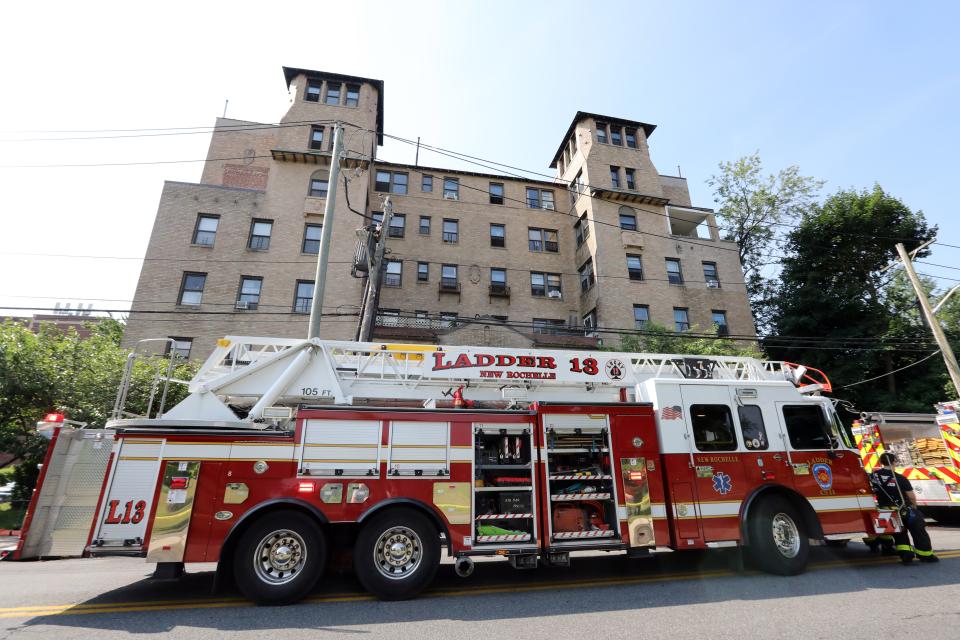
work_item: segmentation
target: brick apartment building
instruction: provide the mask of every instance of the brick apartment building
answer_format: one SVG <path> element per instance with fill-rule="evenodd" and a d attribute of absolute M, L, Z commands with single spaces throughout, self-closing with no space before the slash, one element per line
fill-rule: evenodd
<path fill-rule="evenodd" d="M 203 359 L 223 334 L 305 337 L 331 160 L 333 121 L 345 123 L 344 183 L 337 192 L 321 336 L 332 339 L 356 339 L 367 279 L 355 264 L 359 228 L 382 218 L 382 197 L 389 193 L 395 214 L 388 231 L 387 254 L 374 340 L 515 346 L 614 346 L 619 338 L 603 328 L 641 329 L 651 322 L 682 330 L 755 334 L 735 244 L 720 239 L 711 210 L 692 206 L 684 178 L 659 175 L 651 160 L 648 142 L 655 125 L 579 111 L 562 137 L 550 164 L 557 178 L 539 181 L 501 175 L 387 162 L 375 158 L 384 132 L 384 85 L 379 80 L 287 67 L 283 70 L 291 105 L 278 126 L 218 118 L 199 183 L 165 182 L 125 336 L 128 346 L 143 338 L 174 337 L 181 354 Z"/>

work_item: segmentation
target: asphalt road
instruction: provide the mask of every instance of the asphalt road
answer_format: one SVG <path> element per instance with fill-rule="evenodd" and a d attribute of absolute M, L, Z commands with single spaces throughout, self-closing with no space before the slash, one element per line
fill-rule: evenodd
<path fill-rule="evenodd" d="M 212 594 L 212 566 L 196 567 L 178 583 L 149 581 L 149 568 L 142 560 L 117 558 L 20 563 L 0 562 L 0 638 L 81 638 L 170 637 L 206 640 L 228 634 L 238 638 L 329 638 L 342 637 L 435 639 L 483 638 L 487 640 L 575 638 L 579 640 L 670 638 L 720 639 L 725 638 L 884 638 L 889 637 L 958 638 L 960 623 L 960 528 L 930 527 L 934 545 L 944 559 L 937 565 L 900 566 L 898 560 L 873 556 L 858 542 L 845 549 L 814 547 L 809 572 L 790 579 L 737 569 L 733 551 L 667 554 L 655 560 L 629 560 L 613 553 L 575 558 L 572 567 L 517 571 L 500 559 L 482 562 L 470 579 L 457 578 L 449 564 L 443 565 L 431 591 L 408 602 L 379 602 L 364 594 L 349 574 L 330 576 L 305 603 L 286 607 L 255 607 L 232 592 Z"/>

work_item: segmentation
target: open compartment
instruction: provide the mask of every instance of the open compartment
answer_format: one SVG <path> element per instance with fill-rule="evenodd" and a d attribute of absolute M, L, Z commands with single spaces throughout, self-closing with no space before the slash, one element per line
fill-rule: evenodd
<path fill-rule="evenodd" d="M 580 541 L 617 540 L 619 536 L 614 479 L 611 466 L 609 430 L 605 416 L 558 415 L 544 417 L 544 432 L 546 448 L 545 467 L 549 505 L 548 522 L 550 541 L 562 544 L 575 544 Z"/>
<path fill-rule="evenodd" d="M 495 544 L 535 544 L 537 535 L 535 513 L 534 476 L 532 430 L 527 427 L 502 427 L 498 425 L 477 425 L 474 429 L 474 541 L 476 545 Z"/>

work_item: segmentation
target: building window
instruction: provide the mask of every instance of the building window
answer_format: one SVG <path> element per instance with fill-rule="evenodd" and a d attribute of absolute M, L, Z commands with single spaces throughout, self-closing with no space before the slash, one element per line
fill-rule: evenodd
<path fill-rule="evenodd" d="M 622 144 L 622 140 L 621 127 L 611 125 L 610 130 L 610 140 L 611 144 L 621 146 Z"/>
<path fill-rule="evenodd" d="M 585 329 L 586 333 L 590 333 L 597 328 L 597 318 L 596 309 L 593 309 L 581 318 Z"/>
<path fill-rule="evenodd" d="M 170 339 L 173 343 L 168 343 L 166 350 L 166 355 L 171 355 L 176 358 L 180 358 L 185 360 L 189 359 L 192 346 L 193 339 L 189 337 L 175 337 L 171 336 Z"/>
<path fill-rule="evenodd" d="M 402 269 L 403 263 L 399 260 L 386 260 L 386 271 L 384 277 L 384 286 L 391 287 L 400 287 L 402 283 Z"/>
<path fill-rule="evenodd" d="M 322 231 L 322 225 L 318 224 L 306 224 L 302 248 L 302 253 L 309 254 L 319 254 L 320 242 Z"/>
<path fill-rule="evenodd" d="M 566 326 L 566 322 L 563 320 L 540 318 L 532 318 L 532 329 L 534 334 L 544 334 L 553 335 L 565 333 Z"/>
<path fill-rule="evenodd" d="M 418 262 L 417 271 L 417 282 L 425 282 L 429 281 L 429 262 Z"/>
<path fill-rule="evenodd" d="M 690 406 L 690 419 L 696 447 L 699 451 L 735 451 L 738 447 L 731 413 L 728 405 L 718 404 L 695 404 Z"/>
<path fill-rule="evenodd" d="M 219 222 L 219 216 L 215 215 L 199 214 L 195 228 L 193 237 L 192 244 L 204 246 L 213 246 Z"/>
<path fill-rule="evenodd" d="M 405 214 L 393 214 L 391 217 L 388 230 L 388 237 L 395 238 L 403 238 L 405 235 L 405 222 L 406 218 Z"/>
<path fill-rule="evenodd" d="M 314 150 L 323 150 L 324 134 L 324 127 L 318 126 L 311 126 L 311 133 L 309 145 L 309 149 Z"/>
<path fill-rule="evenodd" d="M 420 216 L 419 223 L 419 235 L 430 235 L 431 231 L 431 216 Z"/>
<path fill-rule="evenodd" d="M 635 179 L 635 170 L 630 168 L 625 168 L 625 178 L 626 188 L 630 190 L 635 190 L 636 186 Z"/>
<path fill-rule="evenodd" d="M 679 332 L 686 331 L 690 329 L 688 310 L 685 308 L 678 308 L 674 307 L 674 313 L 675 331 Z"/>
<path fill-rule="evenodd" d="M 259 303 L 260 296 L 262 285 L 262 277 L 242 276 L 238 293 L 236 308 L 247 307 L 245 308 L 255 309 Z"/>
<path fill-rule="evenodd" d="M 649 323 L 649 307 L 646 305 L 633 305 L 634 325 L 636 330 L 645 330 Z"/>
<path fill-rule="evenodd" d="M 264 251 L 268 249 L 272 232 L 272 226 L 273 222 L 270 220 L 259 220 L 255 219 L 252 221 L 248 249 L 259 251 Z"/>
<path fill-rule="evenodd" d="M 444 219 L 443 222 L 442 241 L 445 243 L 457 243 L 459 238 L 458 228 L 459 229 L 458 220 L 450 219 Z"/>
<path fill-rule="evenodd" d="M 433 192 L 433 175 L 423 175 L 422 177 L 421 188 L 422 192 Z"/>
<path fill-rule="evenodd" d="M 684 281 L 683 279 L 680 260 L 673 258 L 666 258 L 665 261 L 669 284 L 676 285 L 682 285 Z"/>
<path fill-rule="evenodd" d="M 327 85 L 326 104 L 331 105 L 339 105 L 340 103 L 341 83 L 328 82 Z"/>
<path fill-rule="evenodd" d="M 491 268 L 490 272 L 491 286 L 491 291 L 497 293 L 506 293 L 506 280 L 507 274 L 506 269 L 500 268 Z"/>
<path fill-rule="evenodd" d="M 314 281 L 297 280 L 295 288 L 295 298 L 293 308 L 293 312 L 298 313 L 309 313 L 314 293 Z"/>
<path fill-rule="evenodd" d="M 531 295 L 537 297 L 562 298 L 562 280 L 560 274 L 553 273 L 531 272 Z"/>
<path fill-rule="evenodd" d="M 610 171 L 611 183 L 613 188 L 620 188 L 619 166 L 610 166 Z"/>
<path fill-rule="evenodd" d="M 356 84 L 347 84 L 346 91 L 346 106 L 354 107 L 358 106 L 359 98 L 360 86 Z"/>
<path fill-rule="evenodd" d="M 590 229 L 586 214 L 582 215 L 574 226 L 576 237 L 577 247 L 580 247 L 590 235 Z"/>
<path fill-rule="evenodd" d="M 715 262 L 702 262 L 705 280 L 708 286 L 712 288 L 720 288 L 720 283 L 718 275 L 717 267 Z"/>
<path fill-rule="evenodd" d="M 630 280 L 641 281 L 643 280 L 643 272 L 641 255 L 627 254 L 626 258 L 629 278 Z"/>
<path fill-rule="evenodd" d="M 500 205 L 504 204 L 504 185 L 499 183 L 489 183 L 489 200 L 490 204 Z"/>
<path fill-rule="evenodd" d="M 548 190 L 528 187 L 526 190 L 526 202 L 528 208 L 555 210 L 553 190 Z"/>
<path fill-rule="evenodd" d="M 305 95 L 305 100 L 312 102 L 319 102 L 320 100 L 322 86 L 322 82 L 318 80 L 308 80 Z"/>
<path fill-rule="evenodd" d="M 528 243 L 530 251 L 539 252 L 553 252 L 555 253 L 559 251 L 558 234 L 557 230 L 534 228 L 528 228 Z"/>
<path fill-rule="evenodd" d="M 505 248 L 505 225 L 501 224 L 490 224 L 490 245 L 493 247 Z"/>
<path fill-rule="evenodd" d="M 631 207 L 622 206 L 619 210 L 619 224 L 621 229 L 632 231 L 637 231 L 637 219 L 634 211 Z"/>
<path fill-rule="evenodd" d="M 637 148 L 637 137 L 636 130 L 631 128 L 626 128 L 625 132 L 626 140 L 626 146 L 629 148 Z"/>
<path fill-rule="evenodd" d="M 445 264 L 442 265 L 441 278 L 441 286 L 450 289 L 456 289 L 458 286 L 457 265 Z"/>
<path fill-rule="evenodd" d="M 586 261 L 578 270 L 579 278 L 580 278 L 581 292 L 585 292 L 592 288 L 595 282 L 592 257 Z"/>
<path fill-rule="evenodd" d="M 375 191 L 380 192 L 386 192 L 403 195 L 407 194 L 408 178 L 408 173 L 384 171 L 376 171 Z"/>
<path fill-rule="evenodd" d="M 381 226 L 384 218 L 384 214 L 381 210 L 377 212 L 371 212 L 372 223 L 376 226 Z"/>
<path fill-rule="evenodd" d="M 443 195 L 444 199 L 459 200 L 459 180 L 456 178 L 444 178 L 444 184 L 443 182 L 444 190 Z"/>
<path fill-rule="evenodd" d="M 607 125 L 603 123 L 597 122 L 596 125 L 596 129 L 597 139 L 598 143 L 606 144 L 608 142 L 607 138 L 606 127 Z"/>
<path fill-rule="evenodd" d="M 726 312 L 723 310 L 712 310 L 711 315 L 711 319 L 718 336 L 724 336 L 729 335 L 729 328 L 727 322 Z"/>
<path fill-rule="evenodd" d="M 310 181 L 309 196 L 313 197 L 326 198 L 328 193 L 328 181 L 326 177 L 320 178 L 321 175 L 326 176 L 325 172 L 318 171 L 313 174 Z"/>
<path fill-rule="evenodd" d="M 207 275 L 206 273 L 185 272 L 183 276 L 179 298 L 179 305 L 200 305 Z"/>

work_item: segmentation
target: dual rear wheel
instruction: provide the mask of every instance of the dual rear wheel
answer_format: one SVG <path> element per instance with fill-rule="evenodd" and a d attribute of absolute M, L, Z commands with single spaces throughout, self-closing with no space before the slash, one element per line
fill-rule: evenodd
<path fill-rule="evenodd" d="M 239 539 L 234 552 L 233 567 L 236 584 L 243 595 L 259 604 L 281 605 L 295 602 L 306 596 L 315 586 L 326 566 L 328 550 L 326 536 L 314 519 L 300 512 L 283 510 L 268 514 L 251 524 Z M 354 549 L 354 566 L 357 577 L 367 590 L 385 600 L 398 600 L 414 597 L 433 580 L 440 562 L 439 532 L 426 516 L 412 509 L 395 508 L 376 515 L 361 528 Z"/>

